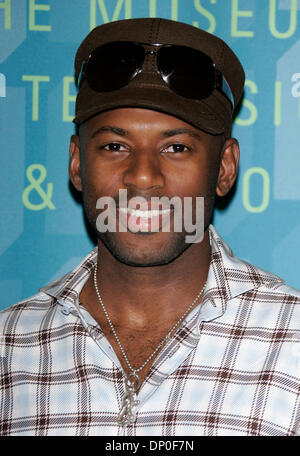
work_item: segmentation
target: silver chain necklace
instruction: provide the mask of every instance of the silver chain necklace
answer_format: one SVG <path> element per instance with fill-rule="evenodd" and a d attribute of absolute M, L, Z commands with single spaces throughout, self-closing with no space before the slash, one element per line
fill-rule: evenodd
<path fill-rule="evenodd" d="M 121 343 L 102 300 L 98 287 L 97 280 L 97 262 L 94 269 L 94 285 L 97 296 L 106 318 L 114 336 L 128 367 L 130 372 L 125 379 L 125 395 L 122 401 L 122 407 L 118 417 L 118 423 L 123 426 L 125 426 L 135 421 L 135 415 L 132 409 L 140 403 L 136 398 L 136 392 L 140 385 L 140 378 L 138 374 L 148 363 L 162 346 L 162 345 L 170 340 L 172 333 L 182 321 L 187 314 L 197 302 L 204 291 L 206 284 L 206 282 L 190 306 L 186 310 L 173 327 L 169 331 L 166 336 L 162 339 L 156 348 L 139 368 L 134 369 L 129 361 L 124 349 Z"/>

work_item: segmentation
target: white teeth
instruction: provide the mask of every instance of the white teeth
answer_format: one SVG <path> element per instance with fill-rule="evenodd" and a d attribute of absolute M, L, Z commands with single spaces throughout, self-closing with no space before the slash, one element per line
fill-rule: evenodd
<path fill-rule="evenodd" d="M 152 217 L 161 215 L 166 214 L 170 212 L 170 209 L 160 210 L 139 210 L 127 208 L 119 207 L 120 212 L 128 214 L 128 213 L 133 216 L 137 217 L 146 218 L 152 218 Z"/>

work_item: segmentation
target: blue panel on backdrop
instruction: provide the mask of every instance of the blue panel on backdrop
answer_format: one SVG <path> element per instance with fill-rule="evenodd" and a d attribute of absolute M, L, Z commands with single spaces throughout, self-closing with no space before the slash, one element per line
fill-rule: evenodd
<path fill-rule="evenodd" d="M 13 243 L 20 235 L 23 231 L 23 211 L 22 196 L 24 185 L 25 138 L 25 88 L 18 88 L 6 87 L 6 98 L 0 98 L 0 148 L 1 152 L 0 157 L 0 174 L 1 188 L 0 211 L 1 215 L 0 228 L 0 254 L 2 255 Z"/>
<path fill-rule="evenodd" d="M 277 79 L 282 85 L 282 113 L 281 115 L 282 119 L 280 123 L 275 129 L 275 148 L 274 153 L 275 157 L 274 164 L 274 198 L 280 200 L 300 200 L 300 195 L 299 177 L 300 173 L 300 152 L 299 148 L 300 140 L 300 87 L 299 89 L 299 96 L 296 90 L 293 94 L 293 88 L 300 77 L 300 65 L 299 59 L 300 53 L 300 39 L 278 60 L 277 67 Z M 298 74 L 299 77 L 293 81 L 293 76 Z"/>
<path fill-rule="evenodd" d="M 0 51 L 0 64 L 4 62 L 26 38 L 27 30 L 27 11 L 26 0 L 12 0 L 9 2 L 2 2 L 2 6 L 0 9 L 0 44 L 1 42 Z"/>

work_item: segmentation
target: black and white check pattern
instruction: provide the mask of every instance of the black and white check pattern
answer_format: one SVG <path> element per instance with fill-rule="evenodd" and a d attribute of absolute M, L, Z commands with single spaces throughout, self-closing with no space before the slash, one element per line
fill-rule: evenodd
<path fill-rule="evenodd" d="M 78 296 L 96 261 L 97 249 L 93 250 L 76 269 L 30 298 L 0 312 L 0 355 L 1 369 L 0 398 L 0 435 L 95 435 L 124 436 L 245 435 L 291 436 L 300 434 L 300 292 L 285 285 L 281 279 L 236 258 L 214 229 L 210 227 L 212 254 L 210 269 L 202 304 L 192 311 L 170 341 L 157 356 L 138 396 L 140 403 L 137 409 L 136 422 L 124 428 L 118 426 L 117 419 L 124 393 L 124 377 L 120 364 L 99 326 L 79 303 Z"/>

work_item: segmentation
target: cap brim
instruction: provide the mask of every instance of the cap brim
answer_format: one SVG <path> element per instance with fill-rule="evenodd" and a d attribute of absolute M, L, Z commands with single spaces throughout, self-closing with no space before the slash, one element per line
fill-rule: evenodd
<path fill-rule="evenodd" d="M 187 99 L 168 90 L 164 90 L 159 87 L 136 87 L 132 88 L 126 87 L 112 92 L 100 93 L 91 90 L 86 85 L 78 92 L 77 106 L 84 106 L 84 109 L 77 112 L 73 122 L 79 125 L 100 113 L 108 110 L 127 107 L 151 109 L 177 117 L 190 124 L 211 134 L 222 134 L 232 126 L 226 126 L 220 118 L 220 104 L 224 104 L 219 100 L 219 95 L 214 93 L 204 100 Z M 219 112 L 219 117 L 215 116 L 215 112 Z M 225 118 L 230 118 L 226 112 Z"/>

